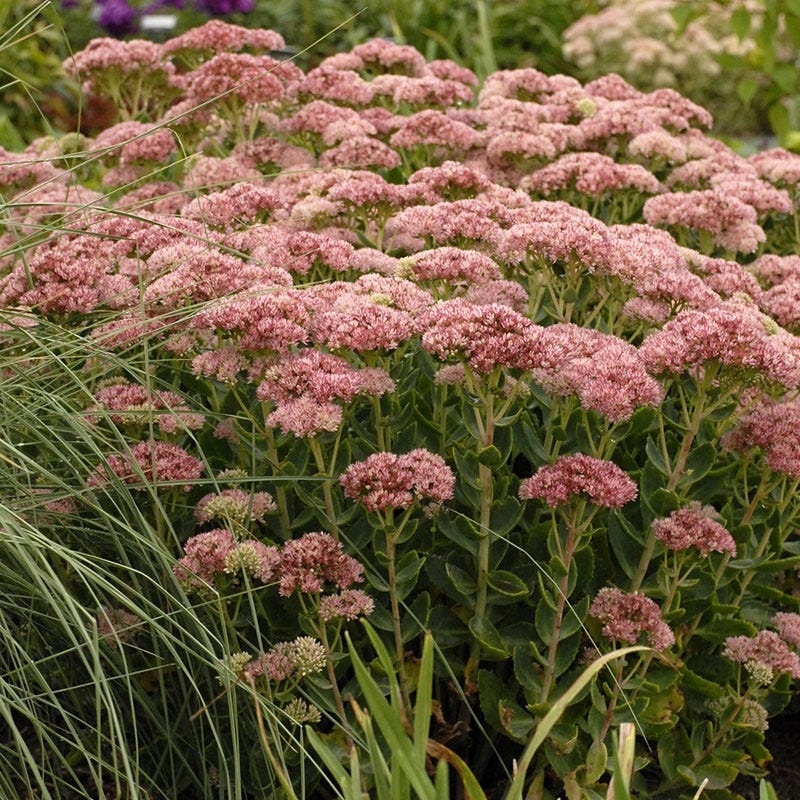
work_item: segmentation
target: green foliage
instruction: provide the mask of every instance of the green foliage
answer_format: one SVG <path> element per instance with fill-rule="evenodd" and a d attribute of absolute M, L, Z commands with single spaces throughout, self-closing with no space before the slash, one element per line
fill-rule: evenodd
<path fill-rule="evenodd" d="M 237 88 L 207 99 L 211 112 L 158 117 L 124 143 L 100 148 L 80 137 L 46 140 L 31 158 L 52 168 L 45 185 L 65 191 L 32 203 L 41 186 L 24 170 L 6 183 L 0 400 L 0 547 L 3 729 L 0 735 L 0 787 L 9 796 L 113 793 L 134 798 L 315 796 L 445 798 L 456 788 L 477 799 L 494 788 L 512 797 L 708 796 L 726 800 L 735 776 L 765 772 L 764 725 L 791 700 L 793 664 L 739 663 L 729 642 L 777 627 L 775 611 L 798 612 L 795 584 L 800 549 L 791 537 L 800 519 L 793 468 L 730 440 L 746 401 L 792 410 L 797 335 L 756 309 L 766 290 L 744 302 L 749 260 L 702 229 L 675 230 L 675 241 L 641 225 L 642 192 L 631 187 L 594 195 L 570 184 L 546 199 L 573 200 L 597 216 L 519 192 L 538 165 L 505 163 L 487 175 L 479 141 L 472 173 L 442 144 L 401 146 L 389 130 L 373 136 L 398 156 L 393 166 L 327 173 L 331 144 L 321 132 L 288 127 L 310 97 L 286 91 L 254 105 L 230 102 Z M 668 318 L 710 325 L 715 310 L 731 313 L 675 367 L 659 365 L 675 348 L 645 351 L 663 324 L 629 314 L 629 302 L 659 291 Z M 446 245 L 486 257 L 507 282 L 429 277 L 416 268 L 419 251 Z M 653 523 L 685 510 L 732 537 L 721 547 L 666 542 Z M 328 614 L 341 566 L 363 565 L 365 598 L 357 613 Z M 322 531 L 334 553 L 317 550 L 304 581 L 284 586 L 286 551 Z M 765 212 L 763 253 L 798 250 L 796 218 Z M 498 246 L 520 232 L 518 217 L 572 213 L 518 251 Z M 353 493 L 342 476 L 380 453 L 396 458 Z M 499 296 L 514 283 L 516 309 L 462 300 L 470 282 Z M 151 83 L 137 111 L 167 108 L 178 88 Z M 181 478 L 150 441 L 179 450 L 201 468 Z M 378 95 L 376 111 L 409 117 L 425 105 Z M 331 371 L 315 368 L 307 386 L 294 372 L 295 356 L 320 354 Z M 130 384 L 140 393 L 123 408 L 101 399 L 106 389 Z M 665 274 L 704 293 L 696 309 L 665 280 Z M 466 207 L 472 223 L 493 225 L 491 236 L 451 227 Z M 393 321 L 389 343 L 368 346 L 357 339 L 381 331 L 385 317 Z M 735 298 L 726 300 L 712 267 L 738 278 Z M 625 158 L 628 141 L 616 132 L 596 146 Z M 624 261 L 634 234 L 647 232 L 642 261 Z M 398 200 L 345 192 L 360 180 Z M 544 480 L 576 455 L 585 456 L 576 472 Z M 568 91 L 567 119 L 555 131 L 582 125 Z M 242 162 L 256 142 L 275 162 Z M 363 275 L 363 255 L 395 275 Z M 616 247 L 592 261 L 585 240 Z M 627 601 L 609 615 L 596 602 L 611 596 Z M 665 176 L 669 168 L 655 155 L 646 167 Z M 421 227 L 440 210 L 449 225 Z M 353 624 L 372 604 L 369 625 Z M 312 400 L 292 417 L 292 401 Z M 422 217 L 404 234 L 410 211 Z M 719 340 L 732 346 L 704 356 Z"/>
<path fill-rule="evenodd" d="M 13 150 L 21 149 L 42 132 L 69 130 L 73 111 L 78 94 L 75 86 L 62 75 L 61 64 L 66 54 L 65 42 L 58 14 L 49 0 L 14 0 L 0 4 L 0 146 Z"/>

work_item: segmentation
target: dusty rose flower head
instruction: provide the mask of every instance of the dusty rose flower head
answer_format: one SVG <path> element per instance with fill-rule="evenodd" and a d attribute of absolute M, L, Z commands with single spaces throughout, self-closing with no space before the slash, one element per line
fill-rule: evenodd
<path fill-rule="evenodd" d="M 603 623 L 602 634 L 609 638 L 635 645 L 643 634 L 650 647 L 663 651 L 675 643 L 675 638 L 672 631 L 662 618 L 659 606 L 652 600 L 637 592 L 625 593 L 614 587 L 603 587 L 597 594 L 589 609 L 589 614 Z"/>
<path fill-rule="evenodd" d="M 351 48 L 350 54 L 359 59 L 362 68 L 374 74 L 388 73 L 413 76 L 423 74 L 426 68 L 426 59 L 414 46 L 397 44 L 387 39 L 381 39 L 375 38 Z"/>
<path fill-rule="evenodd" d="M 139 489 L 145 489 L 149 483 L 160 486 L 174 482 L 188 482 L 181 487 L 186 491 L 190 491 L 193 482 L 204 472 L 204 465 L 202 461 L 190 455 L 180 445 L 150 440 L 137 443 L 131 447 L 129 451 L 114 453 L 108 456 L 105 464 L 97 467 L 87 480 L 89 486 L 97 487 L 106 486 L 114 476 L 123 483 L 130 484 Z"/>
<path fill-rule="evenodd" d="M 121 642 L 126 642 L 140 632 L 144 623 L 140 617 L 121 608 L 114 608 L 103 606 L 97 613 L 95 619 L 99 636 L 113 648 L 118 648 Z"/>
<path fill-rule="evenodd" d="M 726 552 L 735 558 L 736 552 L 736 545 L 729 531 L 719 522 L 720 516 L 711 506 L 704 506 L 697 501 L 691 501 L 687 506 L 671 513 L 668 517 L 655 520 L 652 525 L 656 538 L 664 542 L 667 547 L 673 550 L 684 550 L 695 546 L 704 557 L 711 552 Z"/>
<path fill-rule="evenodd" d="M 776 186 L 795 187 L 800 183 L 800 156 L 782 148 L 774 148 L 754 153 L 748 160 L 750 164 L 754 166 L 760 176 Z"/>
<path fill-rule="evenodd" d="M 720 302 L 702 310 L 686 309 L 681 311 L 660 330 L 647 337 L 640 347 L 640 352 L 649 371 L 655 374 L 668 372 L 677 373 L 698 368 L 710 361 L 754 373 L 755 378 L 775 382 L 789 388 L 797 386 L 800 379 L 798 356 L 792 340 L 754 306 L 738 297 Z"/>
<path fill-rule="evenodd" d="M 733 661 L 747 665 L 748 663 L 762 664 L 768 667 L 776 673 L 788 673 L 795 679 L 800 678 L 800 656 L 791 650 L 786 641 L 777 633 L 770 631 L 761 631 L 753 637 L 741 636 L 728 637 L 725 641 L 723 655 Z"/>
<path fill-rule="evenodd" d="M 586 494 L 595 505 L 611 508 L 619 508 L 636 498 L 638 491 L 636 483 L 622 469 L 612 462 L 595 458 L 584 454 L 564 455 L 552 464 L 541 467 L 533 476 L 522 481 L 519 490 L 520 499 L 541 499 L 549 506 L 554 507 L 567 503 L 574 494 Z"/>
<path fill-rule="evenodd" d="M 472 127 L 448 116 L 443 112 L 428 108 L 406 117 L 389 139 L 389 143 L 392 147 L 409 150 L 419 146 L 436 146 L 442 150 L 442 160 L 468 151 L 478 143 L 479 135 Z"/>
<path fill-rule="evenodd" d="M 753 448 L 760 448 L 768 469 L 788 475 L 793 478 L 800 478 L 800 399 L 796 398 L 783 401 L 776 401 L 770 398 L 764 398 L 757 403 L 754 408 L 740 418 L 734 428 L 722 438 L 721 442 L 723 446 L 735 451 L 747 451 Z"/>
<path fill-rule="evenodd" d="M 177 80 L 185 91 L 185 100 L 195 106 L 211 101 L 217 105 L 230 103 L 234 100 L 247 105 L 267 104 L 274 105 L 293 95 L 303 72 L 289 62 L 279 61 L 267 55 L 253 55 L 242 53 L 221 52 L 189 72 L 181 74 Z"/>
<path fill-rule="evenodd" d="M 342 407 L 332 402 L 321 402 L 310 396 L 302 396 L 280 402 L 267 418 L 267 424 L 279 428 L 286 433 L 290 433 L 299 438 L 312 438 L 326 431 L 331 432 L 338 430 L 342 423 L 343 417 L 343 411 Z"/>
<path fill-rule="evenodd" d="M 268 188 L 243 181 L 218 192 L 203 195 L 190 202 L 182 208 L 182 215 L 187 218 L 197 220 L 213 227 L 228 229 L 243 227 L 258 221 L 263 221 L 269 217 L 272 211 L 280 206 L 281 201 L 278 195 Z"/>
<path fill-rule="evenodd" d="M 394 383 L 385 371 L 379 368 L 370 369 L 353 367 L 346 359 L 313 348 L 308 348 L 274 360 L 265 366 L 257 392 L 258 399 L 281 403 L 304 397 L 311 397 L 318 402 L 323 403 L 338 400 L 349 402 L 358 395 L 379 395 L 394 390 Z"/>
<path fill-rule="evenodd" d="M 279 594 L 287 598 L 295 589 L 305 593 L 320 593 L 331 585 L 341 590 L 348 589 L 354 583 L 363 582 L 363 566 L 355 559 L 344 552 L 342 544 L 334 539 L 331 535 L 321 532 L 312 532 L 285 543 L 280 551 L 281 557 L 279 568 Z"/>
<path fill-rule="evenodd" d="M 549 392 L 563 396 L 575 393 L 584 408 L 593 409 L 615 422 L 627 419 L 642 405 L 659 406 L 665 394 L 660 384 L 647 373 L 644 362 L 636 348 L 616 336 L 570 324 L 556 324 L 543 329 L 539 338 L 539 363 L 534 362 L 531 376 Z"/>
<path fill-rule="evenodd" d="M 425 501 L 442 502 L 453 498 L 455 475 L 441 457 L 424 449 L 418 449 L 402 455 L 386 452 L 372 454 L 362 461 L 351 464 L 339 479 L 344 491 L 345 496 L 362 503 L 368 511 L 378 511 L 408 508 L 414 501 Z"/>
<path fill-rule="evenodd" d="M 130 383 L 124 380 L 119 380 L 98 389 L 95 394 L 95 403 L 86 409 L 86 420 L 92 424 L 97 424 L 101 417 L 110 419 L 116 425 L 146 426 L 151 418 L 163 433 L 168 433 L 183 430 L 192 430 L 200 428 L 206 420 L 202 414 L 192 413 L 182 397 L 173 392 L 165 391 L 153 391 L 144 386 Z"/>
<path fill-rule="evenodd" d="M 274 31 L 266 29 L 252 29 L 229 23 L 219 19 L 211 19 L 203 24 L 193 28 L 178 36 L 172 38 L 163 44 L 163 51 L 173 57 L 177 56 L 186 61 L 199 61 L 221 51 L 236 52 L 248 48 L 257 51 L 279 51 L 285 48 L 284 38 Z"/>
<path fill-rule="evenodd" d="M 372 598 L 360 589 L 346 589 L 339 593 L 321 597 L 319 607 L 319 617 L 326 622 L 338 619 L 352 621 L 361 616 L 368 616 L 374 609 L 374 602 Z"/>
<path fill-rule="evenodd" d="M 419 316 L 416 323 L 418 331 L 422 334 L 422 347 L 442 360 L 453 358 L 464 359 L 476 372 L 489 373 L 498 367 L 526 368 L 536 344 L 536 337 L 539 330 L 528 318 L 508 306 L 497 303 L 489 305 L 478 305 L 459 298 L 438 303 Z"/>
<path fill-rule="evenodd" d="M 717 245 L 740 252 L 751 252 L 757 249 L 758 244 L 766 240 L 764 231 L 757 223 L 757 213 L 754 207 L 721 189 L 710 189 L 688 192 L 663 194 L 647 199 L 644 208 L 644 217 L 649 224 L 681 227 L 713 234 Z"/>
<path fill-rule="evenodd" d="M 329 63 L 321 65 L 310 70 L 299 83 L 298 94 L 301 99 L 321 99 L 350 106 L 358 107 L 368 104 L 372 99 L 373 93 L 369 83 L 353 70 L 347 69 L 339 69 Z"/>
<path fill-rule="evenodd" d="M 497 304 L 504 305 L 523 315 L 527 313 L 530 299 L 527 291 L 518 281 L 498 279 L 478 283 L 474 283 L 469 286 L 463 296 L 466 301 L 475 305 L 488 305 Z"/>
<path fill-rule="evenodd" d="M 202 589 L 213 583 L 216 576 L 226 572 L 226 557 L 237 547 L 232 532 L 227 529 L 215 529 L 190 537 L 184 545 L 184 554 L 173 567 L 173 573 L 187 591 L 191 589 Z"/>
<path fill-rule="evenodd" d="M 596 198 L 608 192 L 628 189 L 647 194 L 657 194 L 662 188 L 657 178 L 643 166 L 632 164 L 617 164 L 611 157 L 589 151 L 562 155 L 553 163 L 537 170 L 522 180 L 521 187 L 528 191 L 549 194 L 572 188 L 579 192 Z"/>
<path fill-rule="evenodd" d="M 771 621 L 775 627 L 780 637 L 790 644 L 797 648 L 800 648 L 800 614 L 789 612 L 779 612 L 774 615 Z"/>
<path fill-rule="evenodd" d="M 410 175 L 407 182 L 409 196 L 431 204 L 442 200 L 451 201 L 473 197 L 489 188 L 491 182 L 482 172 L 456 161 L 446 161 L 437 166 L 423 167 Z"/>
<path fill-rule="evenodd" d="M 412 279 L 423 282 L 441 280 L 450 283 L 462 283 L 470 284 L 498 280 L 502 277 L 498 264 L 486 255 L 474 250 L 451 247 L 441 247 L 426 250 L 409 257 L 406 261 L 410 269 Z"/>
<path fill-rule="evenodd" d="M 349 349 L 356 352 L 387 351 L 396 349 L 412 337 L 414 318 L 406 311 L 390 306 L 391 299 L 354 292 L 347 292 L 340 295 L 329 308 L 319 308 L 312 318 L 309 329 L 312 340 L 333 350 Z"/>
<path fill-rule="evenodd" d="M 370 136 L 358 136 L 345 139 L 335 146 L 324 151 L 319 158 L 319 165 L 326 167 L 337 167 L 360 168 L 380 167 L 386 169 L 394 169 L 402 163 L 399 155 L 393 148 L 377 139 Z"/>

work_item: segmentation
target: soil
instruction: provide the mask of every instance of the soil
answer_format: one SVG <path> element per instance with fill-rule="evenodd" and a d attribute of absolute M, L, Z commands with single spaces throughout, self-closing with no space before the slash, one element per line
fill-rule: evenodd
<path fill-rule="evenodd" d="M 797 800 L 800 796 L 800 713 L 782 715 L 771 719 L 765 737 L 765 744 L 773 756 L 766 779 L 772 784 L 779 800 Z M 746 800 L 759 800 L 758 781 L 748 778 L 739 778 L 731 788 Z"/>

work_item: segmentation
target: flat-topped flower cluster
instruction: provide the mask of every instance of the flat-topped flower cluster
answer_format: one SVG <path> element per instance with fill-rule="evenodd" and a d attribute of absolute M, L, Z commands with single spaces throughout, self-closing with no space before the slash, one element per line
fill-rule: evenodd
<path fill-rule="evenodd" d="M 489 726 L 520 742 L 562 682 L 609 642 L 646 643 L 664 653 L 633 662 L 592 699 L 579 744 L 554 768 L 565 781 L 629 705 L 648 730 L 680 739 L 722 694 L 718 682 L 735 687 L 737 708 L 705 740 L 753 749 L 755 740 L 737 744 L 739 714 L 796 675 L 795 600 L 764 582 L 748 564 L 792 561 L 784 548 L 799 519 L 789 490 L 800 474 L 800 427 L 796 423 L 800 369 L 799 156 L 779 149 L 744 157 L 706 135 L 710 114 L 673 90 L 640 91 L 613 74 L 588 83 L 527 68 L 494 73 L 480 86 L 470 70 L 387 41 L 369 41 L 306 72 L 269 54 L 285 45 L 277 32 L 247 30 L 215 21 L 165 43 L 98 39 L 64 64 L 68 73 L 117 103 L 120 121 L 93 139 L 37 140 L 23 153 L 1 153 L 0 187 L 10 202 L 2 247 L 0 306 L 8 314 L 76 329 L 92 349 L 90 397 L 77 412 L 107 454 L 87 475 L 83 489 L 104 497 L 129 487 L 182 517 L 172 577 L 192 601 L 216 597 L 245 614 L 238 592 L 268 592 L 298 616 L 296 640 L 259 604 L 263 620 L 235 623 L 238 679 L 299 680 L 326 667 L 332 714 L 348 730 L 336 679 L 347 679 L 347 658 L 332 651 L 342 625 L 372 612 L 393 639 L 402 692 L 408 692 L 407 667 L 424 628 L 437 632 Z M 743 687 L 739 667 L 755 659 L 771 667 L 769 684 Z M 665 765 L 662 783 L 673 788 L 688 778 Z M 510 664 L 501 692 L 491 661 Z M 782 659 L 763 658 L 772 640 L 781 642 Z M 145 365 L 142 370 L 119 370 L 124 359 Z M 311 647 L 313 670 L 297 667 Z M 693 765 L 700 776 L 713 747 Z"/>

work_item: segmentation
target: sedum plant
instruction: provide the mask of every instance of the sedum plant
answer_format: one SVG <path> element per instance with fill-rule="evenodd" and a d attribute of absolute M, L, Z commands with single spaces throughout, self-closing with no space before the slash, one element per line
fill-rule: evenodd
<path fill-rule="evenodd" d="M 112 790 L 133 797 L 327 797 L 344 791 L 445 793 L 445 785 L 513 797 L 605 797 L 625 784 L 613 736 L 624 724 L 637 725 L 630 795 L 731 800 L 736 776 L 763 777 L 770 762 L 763 731 L 791 700 L 800 672 L 797 578 L 798 385 L 798 157 L 779 148 L 744 157 L 706 135 L 712 115 L 671 89 L 641 92 L 614 74 L 587 83 L 526 68 L 494 71 L 483 82 L 454 62 L 383 40 L 366 41 L 307 70 L 269 55 L 286 44 L 277 32 L 242 28 L 216 20 L 163 43 L 97 39 L 64 66 L 88 90 L 113 101 L 119 118 L 95 137 L 43 138 L 5 155 L 1 296 L 3 322 L 3 570 L 12 591 L 4 607 L 6 724 L 0 748 L 8 790 L 57 797 Z"/>

